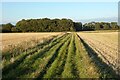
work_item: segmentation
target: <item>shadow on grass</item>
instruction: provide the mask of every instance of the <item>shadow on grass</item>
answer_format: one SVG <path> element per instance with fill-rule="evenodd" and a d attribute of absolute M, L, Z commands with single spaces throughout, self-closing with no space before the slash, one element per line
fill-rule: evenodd
<path fill-rule="evenodd" d="M 84 46 L 86 51 L 88 52 L 88 56 L 90 57 L 92 61 L 98 69 L 100 74 L 101 74 L 100 78 L 113 78 L 118 79 L 119 77 L 113 69 L 114 68 L 112 68 L 104 62 L 103 61 L 93 49 L 82 39 L 81 39 L 79 35 L 77 35 L 80 39 Z"/>

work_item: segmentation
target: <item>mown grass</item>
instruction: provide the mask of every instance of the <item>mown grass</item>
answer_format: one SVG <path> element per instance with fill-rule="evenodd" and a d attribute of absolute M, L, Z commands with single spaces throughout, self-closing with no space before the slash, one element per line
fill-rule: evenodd
<path fill-rule="evenodd" d="M 13 58 L 11 58 L 11 60 L 6 60 L 3 62 L 3 74 L 8 72 L 10 70 L 14 68 L 20 64 L 22 62 L 23 62 L 26 57 L 35 53 L 39 52 L 39 49 L 43 48 L 44 45 L 44 50 L 46 48 L 50 48 L 51 45 L 51 47 L 54 46 L 54 45 L 58 43 L 54 43 L 56 42 L 56 38 L 57 39 L 61 40 L 62 37 L 65 38 L 62 36 L 58 38 L 57 37 L 52 40 L 48 40 L 46 43 L 46 41 L 40 45 L 41 44 L 37 44 L 40 46 L 37 46 L 31 49 L 26 51 L 23 53 L 22 53 L 19 55 Z M 49 45 L 45 44 L 49 42 L 49 41 L 53 42 L 53 46 L 52 44 L 52 43 Z M 11 61 L 13 59 L 14 61 L 13 62 Z M 45 47 L 45 45 L 46 45 L 46 46 Z M 14 53 L 13 52 L 13 54 L 14 54 Z"/>
<path fill-rule="evenodd" d="M 61 73 L 59 72 L 60 68 L 60 67 L 64 67 L 60 65 L 62 65 L 64 60 L 62 59 L 65 59 L 66 51 L 66 50 L 69 44 L 70 40 L 69 38 L 60 49 L 58 53 L 59 53 L 57 57 L 51 65 L 51 67 L 49 68 L 44 76 L 44 78 L 51 78 L 49 77 L 54 78 L 56 77 L 57 79 L 58 75 L 57 76 L 55 75 Z"/>
<path fill-rule="evenodd" d="M 10 65 L 12 69 L 13 68 L 15 67 L 13 66 L 16 66 L 21 62 L 28 56 L 34 54 L 34 53 L 39 51 L 39 49 L 46 48 L 48 49 L 56 44 L 58 44 L 56 43 L 60 41 L 58 40 L 61 40 L 68 34 L 65 34 L 65 36 L 55 37 L 57 38 L 51 39 L 50 40 L 43 42 L 45 43 L 39 44 L 37 46 L 27 50 L 28 51 L 26 51 L 22 53 L 19 53 L 21 54 L 15 57 L 10 58 L 12 59 L 3 59 L 2 62 L 3 60 L 3 72 L 6 72 L 8 70 L 10 69 Z M 51 44 L 48 43 L 52 42 L 51 43 Z M 48 46 L 48 44 L 49 44 L 49 45 Z M 14 53 L 13 52 L 13 54 L 14 54 Z M 7 70 L 5 71 L 4 70 Z"/>
<path fill-rule="evenodd" d="M 36 51 L 41 48 L 42 48 L 46 45 L 47 45 L 51 42 L 56 40 L 56 38 L 58 38 L 62 37 L 62 35 L 64 35 L 63 33 L 61 36 L 60 35 L 56 36 L 53 36 L 49 38 L 44 38 L 46 39 L 42 40 L 42 42 L 37 40 L 27 41 L 29 42 L 26 41 L 21 44 L 15 45 L 17 46 L 11 45 L 11 49 L 10 49 L 7 51 L 2 51 L 2 57 L 4 64 L 6 61 L 10 61 L 11 59 L 16 57 L 22 53 L 27 52 L 28 52 L 33 49 L 35 49 Z M 27 47 L 27 48 L 22 47 L 24 46 Z M 34 46 L 32 45 L 35 44 Z M 66 35 L 67 35 L 66 33 L 65 36 Z M 30 47 L 28 47 L 28 46 L 29 46 Z M 33 51 L 34 51 L 35 50 L 33 50 Z"/>
<path fill-rule="evenodd" d="M 60 37 L 57 37 L 53 39 L 47 43 L 39 44 L 41 45 L 37 46 L 36 47 L 31 49 L 26 52 L 20 54 L 15 57 L 14 56 L 14 61 L 12 62 L 8 60 L 9 63 L 4 66 L 3 69 L 3 78 L 37 78 L 35 79 L 44 78 L 48 78 L 46 79 L 53 78 L 70 78 L 74 79 L 85 78 L 112 78 L 116 75 L 111 74 L 110 71 L 111 68 L 107 69 L 109 67 L 104 66 L 97 56 L 93 56 L 92 54 L 96 55 L 95 54 L 95 53 L 90 50 L 89 46 L 82 41 L 79 36 L 75 33 L 70 33 L 72 34 L 67 34 Z M 98 66 L 97 63 L 102 65 L 103 66 Z M 106 74 L 106 71 L 103 70 L 107 70 L 107 72 Z"/>
<path fill-rule="evenodd" d="M 51 65 L 54 61 L 55 59 L 56 61 L 56 58 L 59 53 L 58 53 L 60 48 L 61 48 L 66 41 L 70 38 L 70 35 L 69 35 L 65 38 L 59 43 L 56 45 L 60 45 L 59 46 L 56 51 L 57 52 L 54 52 L 54 56 L 52 56 L 52 57 L 44 68 L 42 72 L 41 72 L 37 78 L 41 78 L 42 77 L 43 78 L 46 73 L 47 70 Z M 52 50 L 54 51 L 54 49 Z M 55 46 L 55 48 L 56 48 L 56 47 Z"/>
<path fill-rule="evenodd" d="M 74 35 L 72 35 L 71 41 L 69 46 L 68 51 L 67 59 L 65 65 L 64 70 L 62 74 L 62 78 L 74 78 L 76 76 L 72 73 L 74 72 L 74 68 L 72 62 L 73 55 L 75 50 L 74 45 Z"/>
<path fill-rule="evenodd" d="M 76 61 L 76 65 L 78 72 L 79 77 L 82 78 L 99 78 L 100 75 L 97 70 L 96 66 L 92 63 L 90 58 L 89 58 L 87 53 L 83 45 L 82 44 L 80 39 L 79 39 L 77 35 L 75 35 L 75 39 L 76 49 L 76 56 L 75 57 Z"/>
<path fill-rule="evenodd" d="M 61 41 L 61 40 L 65 40 L 63 39 L 64 37 L 62 39 L 58 39 L 58 42 L 57 41 L 54 41 L 53 42 L 49 44 L 49 47 L 47 46 L 47 47 L 45 47 L 45 48 L 41 49 L 40 50 L 32 55 L 31 55 L 25 58 L 24 61 L 22 63 L 21 62 L 19 66 L 14 69 L 10 70 L 9 73 L 6 76 L 8 76 L 8 77 L 14 77 L 14 76 L 18 76 L 25 73 L 27 73 L 27 72 L 25 72 L 25 70 L 28 70 L 28 72 L 30 67 L 28 67 L 36 61 L 36 60 L 40 60 L 38 59 L 40 57 L 41 58 L 45 57 L 45 56 L 49 58 L 44 58 L 44 60 L 46 60 L 49 59 L 53 55 L 50 54 L 52 50 L 53 51 L 53 50 L 56 51 L 56 47 L 55 46 L 58 46 L 58 44 L 57 43 L 59 42 L 59 40 Z M 55 47 L 52 49 L 52 47 Z M 55 45 L 55 43 L 57 44 Z M 42 56 L 41 54 L 43 54 Z M 12 71 L 12 74 L 11 74 Z M 55 45 L 55 46 L 54 45 Z M 51 49 L 50 48 L 51 48 Z M 48 50 L 47 50 L 48 49 Z M 49 49 L 50 49 L 50 50 Z M 54 54 L 54 53 L 53 53 Z M 49 60 L 48 61 L 49 61 Z M 16 71 L 17 71 L 17 72 Z"/>

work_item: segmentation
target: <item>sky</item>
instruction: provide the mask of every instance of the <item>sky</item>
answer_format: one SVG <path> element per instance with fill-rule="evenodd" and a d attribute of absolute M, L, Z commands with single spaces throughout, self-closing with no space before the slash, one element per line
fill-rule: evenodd
<path fill-rule="evenodd" d="M 118 2 L 120 0 L 0 0 L 3 2 Z"/>
<path fill-rule="evenodd" d="M 118 13 L 118 3 L 116 2 L 3 2 L 0 6 L 2 5 L 2 10 L 0 10 L 0 13 L 2 13 L 2 16 L 0 18 L 2 19 L 0 23 L 9 23 L 9 22 L 14 24 L 18 21 L 22 19 L 32 19 L 47 18 L 45 17 L 53 19 L 56 18 L 68 18 L 73 20 L 74 21 L 79 22 L 96 21 L 117 21 Z"/>

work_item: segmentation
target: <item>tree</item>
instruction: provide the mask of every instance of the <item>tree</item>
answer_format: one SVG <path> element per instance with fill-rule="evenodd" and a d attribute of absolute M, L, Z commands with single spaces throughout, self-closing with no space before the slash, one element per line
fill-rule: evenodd
<path fill-rule="evenodd" d="M 104 24 L 104 30 L 109 30 L 110 29 L 110 25 L 108 24 Z"/>
<path fill-rule="evenodd" d="M 23 32 L 52 32 L 55 31 L 53 32 L 58 31 L 74 31 L 75 30 L 73 22 L 71 19 L 64 19 L 66 18 L 59 20 L 61 19 L 52 19 L 45 18 L 41 19 L 36 19 L 22 20 L 18 22 L 17 23 L 16 25 L 17 29 L 21 30 Z"/>
<path fill-rule="evenodd" d="M 12 27 L 13 27 L 15 26 L 10 23 L 7 24 L 2 24 L 2 32 L 11 32 Z"/>
<path fill-rule="evenodd" d="M 74 22 L 75 31 L 82 31 L 82 23 L 80 22 Z"/>
<path fill-rule="evenodd" d="M 0 33 L 2 33 L 2 25 L 0 25 Z"/>
<path fill-rule="evenodd" d="M 14 32 L 22 32 L 20 30 L 15 27 L 12 27 L 11 31 Z"/>
<path fill-rule="evenodd" d="M 111 24 L 110 24 L 112 29 L 115 30 L 115 29 L 119 29 L 119 25 L 118 27 L 117 22 L 111 22 Z"/>

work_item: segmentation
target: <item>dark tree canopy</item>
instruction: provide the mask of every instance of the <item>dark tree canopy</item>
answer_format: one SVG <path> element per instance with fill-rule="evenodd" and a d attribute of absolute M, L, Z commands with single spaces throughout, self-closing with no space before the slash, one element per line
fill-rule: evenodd
<path fill-rule="evenodd" d="M 7 24 L 2 24 L 2 32 L 12 32 L 11 29 L 11 28 L 15 26 L 10 23 Z"/>
<path fill-rule="evenodd" d="M 6 24 L 2 24 L 2 28 L 0 28 L 2 32 L 55 32 L 70 31 L 86 31 L 101 30 L 115 30 L 120 29 L 120 26 L 117 25 L 117 22 L 110 22 L 112 23 L 104 22 L 95 22 L 85 23 L 83 26 L 81 22 L 74 22 L 70 19 L 62 18 L 64 19 L 54 19 L 44 18 L 42 19 L 27 19 L 29 20 L 22 19 L 22 20 L 17 22 L 15 26 L 10 23 Z"/>
<path fill-rule="evenodd" d="M 89 23 L 85 23 L 83 26 L 83 30 L 116 30 L 120 28 L 117 24 L 117 22 L 110 22 L 112 23 L 104 22 L 91 22 Z"/>
<path fill-rule="evenodd" d="M 74 26 L 76 31 L 82 31 L 82 23 L 80 22 L 74 22 Z"/>
<path fill-rule="evenodd" d="M 51 19 L 53 20 L 46 18 L 42 18 L 44 19 L 37 19 L 23 20 L 19 21 L 16 25 L 16 29 L 17 27 L 20 31 L 25 32 L 53 32 L 60 31 L 58 32 L 63 31 L 74 31 L 74 25 L 72 20 L 68 19 L 60 19 L 62 20 L 58 19 Z"/>

